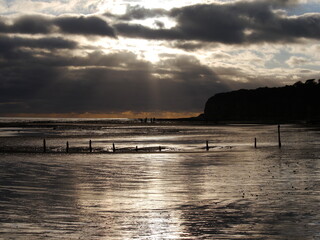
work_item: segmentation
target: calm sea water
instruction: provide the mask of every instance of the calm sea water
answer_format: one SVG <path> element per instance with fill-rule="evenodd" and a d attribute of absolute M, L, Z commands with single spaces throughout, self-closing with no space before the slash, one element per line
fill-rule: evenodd
<path fill-rule="evenodd" d="M 117 123 L 87 123 L 71 122 L 66 124 L 54 123 L 29 126 L 13 125 L 0 127 L 0 148 L 9 152 L 0 154 L 0 239 L 320 239 L 320 130 L 293 125 L 285 125 L 281 126 L 282 144 L 281 150 L 277 145 L 277 126 L 253 125 L 201 126 Z M 49 153 L 43 154 L 41 150 L 43 138 L 47 138 L 47 148 Z M 70 144 L 70 154 L 65 154 L 65 144 L 68 140 Z M 119 151 L 115 153 L 111 152 L 111 143 L 115 143 Z M 92 140 L 93 154 L 88 153 L 88 142 Z M 252 147 L 255 136 L 258 141 L 258 149 Z M 211 147 L 208 152 L 204 149 L 206 139 Z M 159 153 L 158 146 L 162 146 L 163 150 Z M 142 150 L 134 152 L 135 146 Z"/>

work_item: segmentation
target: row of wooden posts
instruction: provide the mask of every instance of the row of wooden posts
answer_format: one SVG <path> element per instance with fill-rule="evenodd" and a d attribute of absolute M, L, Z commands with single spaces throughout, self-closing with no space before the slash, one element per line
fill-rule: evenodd
<path fill-rule="evenodd" d="M 46 143 L 46 139 L 43 139 L 43 152 L 46 153 L 47 151 Z M 92 145 L 92 141 L 90 139 L 89 142 L 89 152 L 92 153 L 93 151 Z M 67 140 L 66 145 L 66 153 L 69 153 L 69 143 Z M 115 145 L 113 142 L 112 147 L 112 151 L 115 152 L 117 151 L 115 150 L 117 150 Z M 138 146 L 136 146 L 135 151 L 138 152 L 139 150 Z M 159 148 L 158 148 L 160 152 L 162 151 L 162 147 L 160 145 Z"/>
<path fill-rule="evenodd" d="M 280 129 L 280 125 L 278 125 L 278 147 L 281 148 L 281 140 Z M 46 153 L 46 139 L 43 139 L 43 152 Z M 92 146 L 92 142 L 90 139 L 89 144 L 89 151 L 91 154 L 93 150 Z M 69 143 L 67 140 L 66 145 L 66 153 L 69 153 Z M 206 151 L 209 151 L 210 147 L 209 146 L 209 142 L 207 139 L 206 144 Z M 254 148 L 257 148 L 257 138 L 254 138 Z M 112 151 L 115 152 L 116 152 L 116 148 L 114 142 L 112 145 Z M 135 149 L 137 153 L 139 150 L 137 145 Z M 162 149 L 160 145 L 159 148 L 160 153 Z"/>

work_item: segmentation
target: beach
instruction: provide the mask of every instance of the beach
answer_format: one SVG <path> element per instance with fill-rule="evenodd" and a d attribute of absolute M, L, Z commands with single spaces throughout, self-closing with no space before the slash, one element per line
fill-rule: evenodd
<path fill-rule="evenodd" d="M 269 239 L 320 239 L 319 193 L 320 189 L 320 142 L 318 129 L 312 126 L 290 125 L 281 125 L 281 134 L 282 146 L 278 146 L 277 125 L 205 125 L 166 123 L 145 124 L 121 120 L 109 122 L 72 120 L 68 121 L 27 119 L 23 122 L 13 124 L 11 120 L 2 121 L 0 132 L 0 239 Z M 46 153 L 43 152 L 43 139 L 46 139 Z M 70 152 L 66 152 L 66 141 L 70 144 Z M 254 148 L 254 138 L 257 138 L 257 148 Z M 90 153 L 89 144 L 92 140 L 92 150 Z M 206 148 L 206 140 L 209 144 L 208 152 Z M 117 149 L 114 153 L 113 143 Z"/>

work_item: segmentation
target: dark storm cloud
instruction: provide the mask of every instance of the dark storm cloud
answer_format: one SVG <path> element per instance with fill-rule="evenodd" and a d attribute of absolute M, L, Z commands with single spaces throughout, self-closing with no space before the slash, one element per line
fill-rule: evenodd
<path fill-rule="evenodd" d="M 4 50 L 7 49 L 12 49 L 22 47 L 38 48 L 51 49 L 74 49 L 77 47 L 77 43 L 73 41 L 64 39 L 59 37 L 45 38 L 34 39 L 32 38 L 10 37 L 0 36 L 0 48 Z"/>
<path fill-rule="evenodd" d="M 14 19 L 12 24 L 5 23 L 4 21 L 0 19 L 0 32 L 7 33 L 37 34 L 61 33 L 83 35 L 93 35 L 115 37 L 114 29 L 105 21 L 101 18 L 94 16 L 85 17 L 83 16 L 66 16 L 51 18 L 40 15 L 27 15 Z"/>
<path fill-rule="evenodd" d="M 289 16 L 284 14 L 283 9 L 298 3 L 299 1 L 289 0 L 275 1 L 240 1 L 222 4 L 199 4 L 173 9 L 169 11 L 162 9 L 147 9 L 139 7 L 129 7 L 124 15 L 117 16 L 109 14 L 104 14 L 112 18 L 114 22 L 112 26 L 104 19 L 97 16 L 69 16 L 49 17 L 41 15 L 28 15 L 19 17 L 6 22 L 0 18 L 0 32 L 7 33 L 40 34 L 58 33 L 67 34 L 74 34 L 88 36 L 92 35 L 114 37 L 118 35 L 134 38 L 139 38 L 159 40 L 177 40 L 211 42 L 230 44 L 245 44 L 267 42 L 296 42 L 302 39 L 320 39 L 320 13 L 308 14 L 297 16 Z M 133 24 L 129 22 L 132 20 L 141 20 L 151 18 L 161 17 L 166 16 L 171 18 L 176 21 L 176 26 L 168 29 L 161 21 L 155 20 L 154 28 L 147 27 L 140 24 Z"/>
<path fill-rule="evenodd" d="M 63 39 L 58 37 L 46 38 L 34 39 L 30 38 L 12 37 L 0 36 L 0 60 L 2 56 L 3 60 L 7 60 L 2 63 L 6 65 L 11 64 L 10 60 L 14 59 L 16 61 L 12 62 L 15 64 L 22 61 L 28 61 L 33 59 L 33 54 L 35 54 L 35 49 L 40 49 L 53 50 L 58 49 L 56 50 L 63 49 L 74 49 L 77 47 L 77 43 L 73 41 Z"/>
<path fill-rule="evenodd" d="M 6 32 L 7 31 L 7 27 L 2 18 L 0 16 L 0 32 Z"/>
<path fill-rule="evenodd" d="M 13 25 L 9 27 L 8 26 L 8 31 L 11 32 L 17 33 L 38 34 L 45 34 L 51 32 L 52 26 L 51 20 L 47 18 L 42 16 L 35 16 L 29 15 L 31 16 L 23 16 L 16 19 Z"/>
<path fill-rule="evenodd" d="M 251 42 L 263 42 L 261 41 L 270 42 L 293 42 L 303 38 L 316 39 L 320 39 L 320 14 L 309 14 L 303 16 L 284 19 L 277 21 L 273 21 L 274 25 L 270 25 L 269 27 L 264 29 L 264 31 L 256 31 L 251 34 L 249 38 Z"/>
<path fill-rule="evenodd" d="M 98 17 L 93 16 L 89 17 L 85 17 L 81 16 L 82 17 L 62 17 L 56 18 L 53 22 L 59 27 L 62 32 L 72 34 L 94 35 L 109 36 L 115 37 L 115 35 L 112 27 L 111 27 L 102 19 Z"/>
<path fill-rule="evenodd" d="M 177 19 L 178 25 L 176 31 L 180 31 L 185 39 L 194 39 L 198 40 L 219 42 L 228 43 L 239 43 L 244 41 L 244 34 L 245 26 L 244 21 L 237 16 L 224 5 L 196 5 L 178 9 L 172 10 L 171 15 Z"/>
<path fill-rule="evenodd" d="M 154 29 L 140 25 L 124 22 L 114 25 L 120 35 L 131 37 L 152 39 L 175 40 L 194 40 L 210 42 L 216 42 L 228 44 L 239 44 L 269 42 L 294 42 L 304 38 L 311 39 L 320 39 L 320 13 L 302 15 L 294 17 L 285 15 L 281 12 L 275 10 L 297 3 L 297 1 L 240 1 L 226 4 L 201 4 L 173 9 L 166 15 L 176 20 L 177 26 L 170 29 Z M 136 16 L 129 11 L 126 15 L 118 17 L 130 19 Z M 142 13 L 147 10 L 141 9 Z M 149 16 L 141 14 L 144 17 Z"/>
<path fill-rule="evenodd" d="M 0 114 L 17 112 L 32 113 L 48 113 L 57 112 L 61 113 L 76 112 L 145 111 L 201 111 L 204 103 L 212 94 L 226 89 L 225 84 L 219 83 L 219 79 L 213 71 L 199 62 L 196 58 L 185 56 L 167 56 L 157 67 L 143 60 L 139 60 L 135 54 L 128 52 L 122 52 L 106 55 L 101 52 L 94 52 L 84 57 L 72 58 L 59 55 L 28 56 L 27 58 L 18 60 L 11 59 L 9 64 L 1 64 L 0 77 L 0 101 L 1 107 Z"/>
<path fill-rule="evenodd" d="M 69 112 L 96 111 L 108 111 L 116 108 L 120 105 L 126 105 L 127 99 L 131 97 L 134 103 L 139 102 L 145 92 L 138 90 L 145 85 L 139 86 L 135 79 L 142 79 L 140 83 L 147 81 L 147 74 L 146 70 L 142 71 L 138 66 L 144 69 L 149 68 L 145 62 L 137 60 L 133 54 L 123 54 L 107 56 L 95 53 L 95 57 L 100 57 L 100 61 L 95 60 L 91 56 L 75 59 L 75 61 L 70 61 L 71 57 L 54 56 L 49 54 L 40 58 L 36 56 L 30 57 L 27 62 L 22 59 L 11 60 L 10 64 L 2 65 L 0 69 L 0 100 L 2 113 L 22 112 L 41 113 L 60 112 L 65 113 Z M 132 67 L 134 70 L 119 70 L 98 67 L 104 62 L 106 66 L 110 63 L 111 67 L 115 65 L 128 64 L 129 69 Z M 68 66 L 84 65 L 85 61 L 88 67 L 76 69 L 69 69 Z M 130 87 L 129 89 L 123 87 L 123 83 Z"/>

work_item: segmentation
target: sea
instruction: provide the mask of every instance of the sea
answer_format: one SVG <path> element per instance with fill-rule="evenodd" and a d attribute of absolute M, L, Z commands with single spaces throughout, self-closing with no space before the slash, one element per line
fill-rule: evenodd
<path fill-rule="evenodd" d="M 23 118 L 0 118 L 0 239 L 193 239 L 266 239 L 309 240 L 320 239 L 320 130 L 318 126 L 299 124 L 280 124 L 280 137 L 277 125 L 249 124 L 226 124 L 216 125 L 196 122 L 154 121 L 142 119 L 45 119 Z"/>

